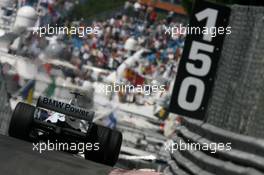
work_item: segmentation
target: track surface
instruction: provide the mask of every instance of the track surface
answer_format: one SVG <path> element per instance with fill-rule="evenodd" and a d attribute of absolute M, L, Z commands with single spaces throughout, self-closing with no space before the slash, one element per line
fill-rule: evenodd
<path fill-rule="evenodd" d="M 63 152 L 57 152 L 53 151 L 51 152 L 47 151 L 41 154 L 36 151 L 32 151 L 33 145 L 27 142 L 6 136 L 0 135 L 0 174 L 3 175 L 85 175 L 107 175 L 113 168 L 109 167 L 79 158 Z"/>

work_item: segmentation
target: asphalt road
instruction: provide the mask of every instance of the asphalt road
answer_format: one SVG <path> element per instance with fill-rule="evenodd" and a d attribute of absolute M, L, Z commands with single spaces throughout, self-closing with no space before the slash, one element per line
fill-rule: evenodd
<path fill-rule="evenodd" d="M 32 143 L 25 142 L 17 139 L 1 135 L 0 136 L 0 174 L 3 175 L 105 175 L 109 174 L 112 168 L 99 164 L 77 157 L 71 155 L 63 152 L 57 152 L 53 151 L 51 152 L 47 151 L 41 154 L 37 151 L 33 151 L 33 147 Z"/>

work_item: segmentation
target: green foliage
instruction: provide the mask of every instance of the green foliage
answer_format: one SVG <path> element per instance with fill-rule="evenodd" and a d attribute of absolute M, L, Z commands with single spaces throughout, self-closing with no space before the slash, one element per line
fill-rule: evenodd
<path fill-rule="evenodd" d="M 124 5 L 124 2 L 127 0 L 85 0 L 87 1 L 83 4 L 76 5 L 72 13 L 72 17 L 75 18 L 79 19 L 82 18 L 88 18 L 97 14 L 100 13 L 113 10 L 114 9 Z"/>
<path fill-rule="evenodd" d="M 189 15 L 190 13 L 191 15 L 192 6 L 194 1 L 192 0 L 182 0 L 182 5 Z"/>

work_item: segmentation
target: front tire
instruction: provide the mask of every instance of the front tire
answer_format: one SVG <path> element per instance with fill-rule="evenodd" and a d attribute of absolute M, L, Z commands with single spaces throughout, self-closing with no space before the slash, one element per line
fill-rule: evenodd
<path fill-rule="evenodd" d="M 19 102 L 16 106 L 16 107 L 12 115 L 12 116 L 9 127 L 9 134 L 10 136 L 24 140 L 30 140 L 30 133 L 33 122 L 34 117 L 35 107 L 31 105 L 25 103 Z"/>

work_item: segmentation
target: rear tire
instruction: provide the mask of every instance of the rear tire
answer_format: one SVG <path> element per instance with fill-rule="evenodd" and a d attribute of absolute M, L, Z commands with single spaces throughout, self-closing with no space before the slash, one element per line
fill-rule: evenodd
<path fill-rule="evenodd" d="M 87 149 L 85 152 L 85 159 L 111 166 L 114 166 L 118 159 L 118 156 L 120 151 L 122 140 L 122 134 L 118 131 L 111 130 L 111 129 L 106 127 L 94 124 L 93 123 L 90 129 L 87 134 L 87 142 L 93 144 L 99 143 L 99 150 L 93 150 L 95 149 L 88 151 Z"/>
<path fill-rule="evenodd" d="M 118 160 L 119 155 L 121 147 L 122 141 L 122 136 L 121 132 L 115 130 L 111 130 L 111 135 L 109 140 L 108 149 L 107 147 L 108 151 L 106 153 L 106 158 L 107 156 L 106 163 L 107 165 L 114 166 L 115 164 Z"/>
<path fill-rule="evenodd" d="M 31 129 L 33 122 L 34 117 L 35 107 L 31 105 L 25 103 L 19 102 L 16 106 L 16 107 L 12 115 L 12 116 L 9 127 L 9 135 L 16 138 L 29 141 L 30 139 L 30 137 L 29 137 Z"/>

